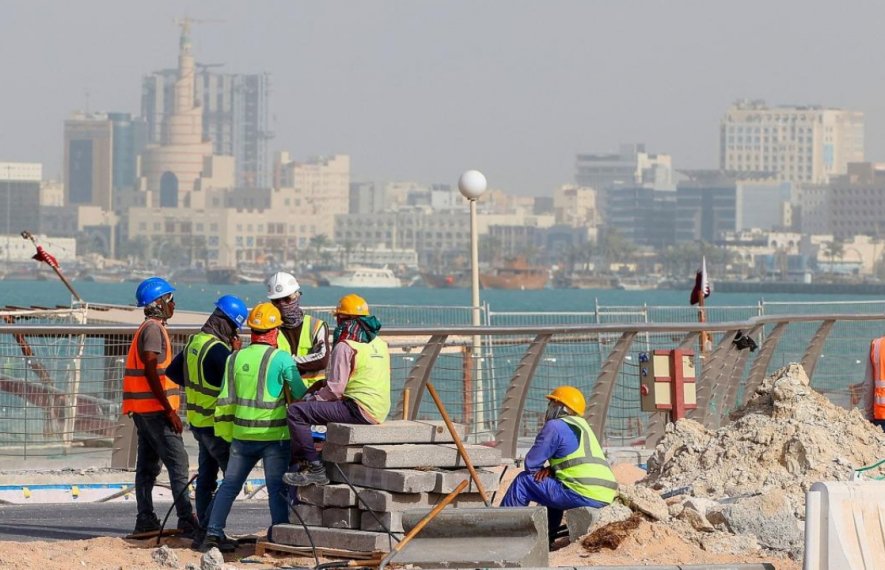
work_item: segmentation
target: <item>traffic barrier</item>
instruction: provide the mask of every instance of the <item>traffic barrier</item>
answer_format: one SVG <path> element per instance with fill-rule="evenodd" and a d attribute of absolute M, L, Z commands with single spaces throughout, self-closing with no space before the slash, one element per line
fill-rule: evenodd
<path fill-rule="evenodd" d="M 885 482 L 860 480 L 848 482 L 820 482 L 813 485 L 806 495 L 806 508 L 804 570 L 872 570 L 885 568 Z"/>

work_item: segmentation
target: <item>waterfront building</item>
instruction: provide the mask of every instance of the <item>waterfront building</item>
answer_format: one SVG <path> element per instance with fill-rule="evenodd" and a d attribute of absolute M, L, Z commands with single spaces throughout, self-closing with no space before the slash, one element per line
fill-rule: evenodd
<path fill-rule="evenodd" d="M 782 106 L 768 107 L 763 100 L 738 100 L 727 110 L 721 121 L 720 132 L 720 169 L 730 171 L 765 171 L 774 173 L 779 180 L 808 183 L 826 183 L 832 175 L 845 174 L 848 162 L 860 162 L 864 160 L 864 117 L 862 112 L 819 106 Z"/>
<path fill-rule="evenodd" d="M 638 245 L 662 249 L 675 243 L 676 237 L 676 211 L 677 193 L 671 190 L 659 190 L 649 187 L 632 185 L 632 186 L 605 189 L 606 199 L 605 227 L 614 228 L 626 239 Z"/>
<path fill-rule="evenodd" d="M 589 187 L 601 190 L 616 186 L 648 185 L 657 188 L 667 188 L 672 186 L 672 158 L 666 154 L 653 154 L 646 152 L 644 143 L 621 144 L 617 153 L 581 154 L 576 155 L 575 172 L 575 182 L 578 186 Z"/>
<path fill-rule="evenodd" d="M 7 236 L 14 235 L 21 241 L 20 232 L 25 230 L 36 234 L 41 231 L 40 220 L 40 199 L 42 179 L 42 164 L 38 163 L 12 162 L 0 162 L 0 211 L 5 212 L 0 218 L 0 227 L 3 234 Z"/>
<path fill-rule="evenodd" d="M 574 227 L 582 226 L 596 228 L 600 222 L 600 214 L 597 203 L 597 190 L 593 188 L 570 185 L 564 185 L 554 190 L 551 207 L 557 223 Z"/>
<path fill-rule="evenodd" d="M 829 197 L 831 231 L 837 239 L 847 239 L 859 234 L 881 238 L 885 237 L 885 164 L 865 162 L 848 164 L 847 175 L 832 178 L 828 187 Z"/>
<path fill-rule="evenodd" d="M 734 177 L 721 171 L 707 171 L 700 170 L 683 172 L 690 178 L 677 184 L 675 212 L 675 239 L 676 243 L 703 241 L 711 243 L 718 239 L 722 233 L 736 230 L 737 220 L 737 184 Z"/>
<path fill-rule="evenodd" d="M 281 191 L 291 191 L 292 204 L 284 204 L 293 212 L 297 230 L 295 235 L 299 243 L 306 243 L 313 236 L 324 235 L 331 239 L 335 231 L 335 219 L 337 215 L 348 214 L 350 209 L 350 157 L 346 155 L 336 155 L 328 157 L 314 157 L 304 161 L 294 161 L 287 152 L 280 152 L 275 155 L 274 168 L 276 187 Z"/>

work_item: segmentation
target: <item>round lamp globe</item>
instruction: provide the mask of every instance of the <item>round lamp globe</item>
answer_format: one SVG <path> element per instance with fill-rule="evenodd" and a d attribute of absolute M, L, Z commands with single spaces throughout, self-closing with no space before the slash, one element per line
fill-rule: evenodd
<path fill-rule="evenodd" d="M 458 187 L 461 194 L 466 198 L 471 201 L 477 200 L 487 189 L 487 181 L 484 175 L 480 172 L 476 170 L 467 170 L 459 177 Z"/>

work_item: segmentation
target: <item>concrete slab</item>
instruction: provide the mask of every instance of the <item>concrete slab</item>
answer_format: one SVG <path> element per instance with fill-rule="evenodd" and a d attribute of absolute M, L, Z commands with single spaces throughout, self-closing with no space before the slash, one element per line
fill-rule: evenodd
<path fill-rule="evenodd" d="M 517 567 L 546 567 L 549 563 L 546 508 L 540 507 L 522 507 L 515 508 L 445 509 L 426 525 L 423 530 L 394 557 L 393 561 L 398 564 L 412 564 L 425 568 L 484 568 Z M 407 511 L 402 514 L 404 531 L 412 529 L 429 511 L 425 509 Z"/>
<path fill-rule="evenodd" d="M 566 510 L 564 516 L 569 533 L 569 537 L 570 543 L 574 543 L 589 532 L 590 528 L 600 519 L 600 509 L 588 507 L 582 507 Z"/>
<path fill-rule="evenodd" d="M 342 471 L 347 478 L 354 485 L 390 491 L 396 493 L 415 493 L 433 490 L 438 481 L 435 472 L 423 471 L 391 469 L 376 469 L 357 464 L 345 464 L 340 466 Z M 329 476 L 333 482 L 345 482 L 343 478 L 337 469 L 329 469 Z"/>
<path fill-rule="evenodd" d="M 478 490 L 470 477 L 470 472 L 466 469 L 461 470 L 447 471 L 433 471 L 436 478 L 435 483 L 431 491 L 435 493 L 440 493 L 447 494 L 452 492 L 462 481 L 466 479 L 470 482 L 464 493 L 477 493 Z M 481 469 L 476 470 L 486 492 L 490 494 L 497 488 L 498 482 L 499 474 Z"/>
<path fill-rule="evenodd" d="M 367 445 L 363 447 L 362 458 L 362 464 L 373 468 L 402 468 L 425 467 L 448 468 L 464 468 L 465 464 L 459 454 L 457 447 L 453 444 L 400 444 L 396 445 Z M 501 450 L 495 448 L 479 445 L 464 445 L 474 467 L 498 466 L 501 462 Z"/>
<path fill-rule="evenodd" d="M 372 489 L 360 490 L 360 496 L 363 502 L 357 506 L 361 508 L 368 508 L 376 512 L 391 512 L 402 511 L 417 508 L 429 507 L 436 503 L 431 503 L 427 493 L 398 493 L 394 494 L 387 491 Z"/>
<path fill-rule="evenodd" d="M 376 512 L 374 517 L 372 512 L 363 511 L 361 515 L 360 529 L 368 531 L 384 531 L 384 527 L 382 527 L 381 522 L 385 527 L 392 532 L 403 532 L 402 517 L 402 512 Z"/>
<path fill-rule="evenodd" d="M 360 445 L 410 443 L 449 443 L 453 441 L 443 421 L 429 422 L 422 422 L 402 420 L 391 420 L 381 424 L 373 425 L 344 424 L 332 423 L 327 426 L 326 442 L 337 445 Z M 466 427 L 462 424 L 455 424 L 456 431 L 462 439 L 466 434 Z"/>
<path fill-rule="evenodd" d="M 336 463 L 362 463 L 363 445 L 351 446 L 338 445 L 326 443 L 323 448 L 322 455 L 324 461 Z"/>
<path fill-rule="evenodd" d="M 323 509 L 322 518 L 322 526 L 330 528 L 353 529 L 359 529 L 361 520 L 360 515 L 360 510 L 355 508 L 343 508 L 331 507 Z"/>
<path fill-rule="evenodd" d="M 332 548 L 366 552 L 382 551 L 386 552 L 390 550 L 390 537 L 385 533 L 379 533 L 367 531 L 318 527 L 310 528 L 310 535 L 317 547 Z M 310 542 L 304 530 L 300 525 L 283 525 L 273 526 L 273 534 L 274 542 L 294 546 L 310 546 Z"/>

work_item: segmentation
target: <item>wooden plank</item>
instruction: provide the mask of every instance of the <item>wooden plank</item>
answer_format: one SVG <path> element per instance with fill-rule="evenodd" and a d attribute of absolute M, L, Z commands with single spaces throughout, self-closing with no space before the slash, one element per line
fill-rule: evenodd
<path fill-rule="evenodd" d="M 264 556 L 268 551 L 309 556 L 313 555 L 313 549 L 309 547 L 294 546 L 274 543 L 264 540 L 260 540 L 256 542 L 255 553 L 258 556 Z M 329 557 L 363 560 L 382 558 L 386 553 L 378 552 L 369 553 L 330 548 L 317 547 L 316 551 L 318 555 Z"/>

